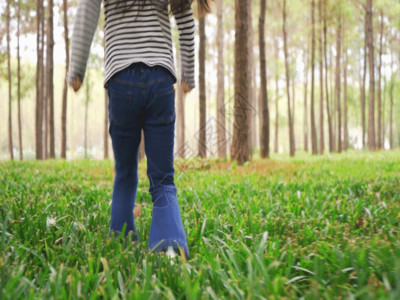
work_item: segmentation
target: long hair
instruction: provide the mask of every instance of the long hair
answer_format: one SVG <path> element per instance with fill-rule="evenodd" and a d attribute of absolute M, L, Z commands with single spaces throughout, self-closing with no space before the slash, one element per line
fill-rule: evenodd
<path fill-rule="evenodd" d="M 162 8 L 167 8 L 169 4 L 171 8 L 171 12 L 178 13 L 186 10 L 191 7 L 193 1 L 197 3 L 199 15 L 203 15 L 211 12 L 210 4 L 212 0 L 150 0 L 153 4 L 158 6 Z M 123 6 L 123 11 L 129 10 L 133 6 L 137 4 L 140 6 L 144 6 L 147 0 L 134 0 L 130 1 L 121 1 L 117 4 L 118 8 Z M 105 0 L 106 3 L 113 0 Z"/>

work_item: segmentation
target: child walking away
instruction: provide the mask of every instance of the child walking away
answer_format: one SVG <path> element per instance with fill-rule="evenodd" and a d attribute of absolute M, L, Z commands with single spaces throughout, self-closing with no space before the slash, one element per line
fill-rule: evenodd
<path fill-rule="evenodd" d="M 179 33 L 179 44 L 181 56 L 181 87 L 186 94 L 195 87 L 194 74 L 195 70 L 194 37 L 195 28 L 191 0 L 104 0 L 105 26 L 105 71 L 104 86 L 107 90 L 109 101 L 109 132 L 111 136 L 115 159 L 116 174 L 113 189 L 110 228 L 110 234 L 118 235 L 126 225 L 125 236 L 131 235 L 134 242 L 138 240 L 133 212 L 138 182 L 138 152 L 141 139 L 141 130 L 144 130 L 145 148 L 147 159 L 147 174 L 150 184 L 149 191 L 152 197 L 153 206 L 149 242 L 149 251 L 182 253 L 189 259 L 188 244 L 180 212 L 174 180 L 174 163 L 175 97 L 174 84 L 177 80 L 174 63 L 169 12 L 175 17 Z M 79 0 L 71 44 L 71 58 L 68 81 L 75 91 L 79 89 L 84 79 L 90 48 L 98 22 L 102 0 Z M 209 0 L 198 0 L 199 11 L 207 12 L 209 8 Z"/>

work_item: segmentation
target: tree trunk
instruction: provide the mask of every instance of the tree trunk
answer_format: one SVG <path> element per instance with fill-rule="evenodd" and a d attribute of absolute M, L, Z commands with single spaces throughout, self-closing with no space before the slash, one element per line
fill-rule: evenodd
<path fill-rule="evenodd" d="M 235 91 L 234 120 L 234 126 L 233 139 L 231 147 L 231 159 L 236 160 L 239 165 L 243 165 L 245 161 L 249 161 L 250 157 L 248 141 L 249 141 L 248 137 L 249 121 L 248 117 L 249 105 L 248 66 L 249 62 L 248 47 L 242 45 L 248 45 L 248 5 L 247 1 L 235 0 L 235 69 L 234 73 Z"/>
<path fill-rule="evenodd" d="M 199 38 L 200 36 L 199 43 L 199 96 L 200 116 L 198 149 L 198 155 L 203 158 L 205 158 L 207 153 L 206 144 L 206 95 L 205 72 L 206 46 L 205 21 L 205 16 L 202 16 L 199 20 Z"/>
<path fill-rule="evenodd" d="M 275 135 L 274 152 L 278 154 L 279 147 L 278 143 L 279 143 L 279 91 L 279 69 L 278 71 L 279 66 L 278 61 L 279 63 L 279 47 L 278 40 L 274 38 L 275 52 L 275 63 L 276 67 L 275 74 L 275 103 Z"/>
<path fill-rule="evenodd" d="M 104 159 L 108 159 L 109 157 L 109 132 L 108 107 L 108 102 L 109 102 L 107 90 L 105 88 L 104 99 L 104 111 L 105 109 L 104 118 L 104 128 L 103 132 L 104 132 L 103 138 L 104 142 L 103 148 L 104 154 Z"/>
<path fill-rule="evenodd" d="M 254 32 L 252 24 L 252 0 L 247 1 L 248 7 L 248 42 L 248 64 L 249 96 L 247 100 L 252 107 L 256 107 L 256 94 L 255 92 L 256 88 L 254 70 Z M 255 127 L 256 116 L 251 108 L 247 110 L 249 122 L 248 134 L 247 136 L 249 140 L 248 142 L 249 148 L 250 158 L 256 145 L 256 135 L 253 133 L 256 133 L 256 125 Z"/>
<path fill-rule="evenodd" d="M 319 23 L 320 27 L 318 31 L 319 35 L 318 34 L 319 46 L 319 58 L 320 92 L 320 101 L 319 134 L 319 154 L 323 155 L 325 146 L 324 139 L 324 115 L 323 111 L 324 107 L 324 96 L 323 83 L 324 79 L 323 74 L 324 70 L 323 61 L 322 29 L 323 22 L 322 19 L 322 0 L 319 0 L 318 7 L 319 19 Z"/>
<path fill-rule="evenodd" d="M 185 105 L 184 107 L 185 99 L 183 90 L 181 85 L 178 86 L 177 97 L 177 146 L 178 150 L 177 155 L 182 158 L 186 157 L 185 156 Z M 182 69 L 181 60 L 181 52 L 178 46 L 177 48 L 177 58 L 178 76 L 181 76 L 181 67 Z M 177 82 L 181 82 L 181 77 L 179 77 L 179 81 Z"/>
<path fill-rule="evenodd" d="M 63 92 L 62 101 L 61 124 L 61 158 L 66 160 L 67 137 L 67 98 L 68 92 L 67 75 L 69 67 L 69 41 L 68 18 L 68 0 L 63 0 L 64 24 L 64 37 L 65 45 L 66 61 L 65 78 Z M 108 116 L 105 117 L 108 119 Z M 105 142 L 106 144 L 106 139 Z"/>
<path fill-rule="evenodd" d="M 361 117 L 362 125 L 361 123 L 362 131 L 362 147 L 364 148 L 366 145 L 365 132 L 366 134 L 366 127 L 365 106 L 365 88 L 366 84 L 367 64 L 367 18 L 365 18 L 364 31 L 365 38 L 364 41 L 364 49 L 363 70 L 362 76 L 361 91 Z"/>
<path fill-rule="evenodd" d="M 287 96 L 288 104 L 289 134 L 289 138 L 290 156 L 295 156 L 294 134 L 293 121 L 291 109 L 290 87 L 290 75 L 288 51 L 287 40 L 286 18 L 286 0 L 283 0 L 283 23 L 282 30 L 283 28 L 284 48 L 285 65 L 286 73 L 286 82 Z"/>
<path fill-rule="evenodd" d="M 260 95 L 261 124 L 261 140 L 260 144 L 261 148 L 261 157 L 265 158 L 269 157 L 270 151 L 269 116 L 268 100 L 267 85 L 267 73 L 265 41 L 265 24 L 266 4 L 266 0 L 261 0 L 260 6 L 259 29 L 259 37 L 260 59 Z"/>
<path fill-rule="evenodd" d="M 54 91 L 53 78 L 54 70 L 53 51 L 54 47 L 53 26 L 53 0 L 48 0 L 48 23 L 47 46 L 47 74 L 48 74 L 47 78 L 48 86 L 47 95 L 49 110 L 49 144 L 50 148 L 49 157 L 51 158 L 55 158 L 55 139 L 54 116 Z"/>
<path fill-rule="evenodd" d="M 11 63 L 10 42 L 10 10 L 11 0 L 7 0 L 7 13 L 6 11 L 7 17 L 7 52 L 7 61 L 8 83 L 8 96 L 9 100 L 8 115 L 8 142 L 10 157 L 11 160 L 14 160 L 13 149 L 12 127 L 12 93 L 11 72 Z"/>
<path fill-rule="evenodd" d="M 17 86 L 18 108 L 18 123 L 19 141 L 20 159 L 22 162 L 23 158 L 23 152 L 22 133 L 21 110 L 21 79 L 20 64 L 21 66 L 20 60 L 21 62 L 20 55 L 20 23 L 21 18 L 20 14 L 21 8 L 21 4 L 18 0 L 17 5 L 17 73 L 18 81 Z"/>
<path fill-rule="evenodd" d="M 381 89 L 382 83 L 382 64 L 383 42 L 384 25 L 383 16 L 383 10 L 380 10 L 380 20 L 381 18 L 380 27 L 380 37 L 379 56 L 378 77 L 377 105 L 378 111 L 377 133 L 377 149 L 381 149 L 383 147 L 382 138 L 382 87 Z"/>
<path fill-rule="evenodd" d="M 394 82 L 395 78 L 394 73 L 394 62 L 393 55 L 392 53 L 391 60 L 391 74 L 390 93 L 390 111 L 389 138 L 390 149 L 394 149 L 393 138 L 393 100 Z"/>
<path fill-rule="evenodd" d="M 85 111 L 84 130 L 84 158 L 87 159 L 88 157 L 88 107 L 90 100 L 90 83 L 89 70 L 87 70 L 86 87 L 86 92 L 85 107 Z"/>
<path fill-rule="evenodd" d="M 43 24 L 42 20 L 43 16 L 43 0 L 37 0 L 37 22 L 36 26 L 37 36 L 37 58 L 36 81 L 36 112 L 35 125 L 36 133 L 35 137 L 36 155 L 36 159 L 43 160 L 43 45 L 42 41 L 43 29 L 42 31 Z"/>
<path fill-rule="evenodd" d="M 308 153 L 308 134 L 309 136 L 308 127 L 308 105 L 307 101 L 308 95 L 308 72 L 309 62 L 307 52 L 310 50 L 306 49 L 308 50 L 305 50 L 305 57 L 304 62 L 305 60 L 304 73 L 304 118 L 303 122 L 304 142 L 304 151 Z"/>
<path fill-rule="evenodd" d="M 343 150 L 346 151 L 348 150 L 349 142 L 348 121 L 348 98 L 347 89 L 348 83 L 347 79 L 348 57 L 347 51 L 345 51 L 344 54 L 344 71 L 343 69 L 344 75 L 343 73 L 344 79 L 344 101 L 343 106 L 344 114 L 343 127 L 344 131 L 343 142 Z"/>
<path fill-rule="evenodd" d="M 220 127 L 217 132 L 218 136 L 218 156 L 221 158 L 226 158 L 227 153 L 226 140 L 226 129 L 225 110 L 224 101 L 225 87 L 224 76 L 225 78 L 224 69 L 224 49 L 223 10 L 223 0 L 217 0 L 217 10 L 218 28 L 217 37 L 218 57 L 217 78 L 218 76 L 217 91 L 217 119 L 218 127 Z"/>
<path fill-rule="evenodd" d="M 370 150 L 375 150 L 375 127 L 374 108 L 375 104 L 374 100 L 375 88 L 374 63 L 374 55 L 373 32 L 373 19 L 372 4 L 372 0 L 367 0 L 366 12 L 367 24 L 367 44 L 368 50 L 369 72 L 369 107 L 368 142 L 368 146 Z"/>
<path fill-rule="evenodd" d="M 338 26 L 337 30 L 336 53 L 336 78 L 335 82 L 336 98 L 337 122 L 337 152 L 341 154 L 342 148 L 342 139 L 341 116 L 341 82 L 340 78 L 341 72 L 341 40 L 342 20 L 341 15 L 339 15 Z M 338 13 L 341 14 L 341 12 Z"/>
<path fill-rule="evenodd" d="M 145 141 L 144 132 L 145 131 L 141 130 L 141 142 L 139 148 L 139 161 L 141 161 L 145 156 Z"/>
<path fill-rule="evenodd" d="M 326 99 L 325 99 L 327 111 L 328 123 L 328 127 L 329 147 L 329 151 L 332 152 L 334 151 L 333 144 L 332 117 L 331 119 L 330 104 L 329 96 L 328 73 L 328 63 L 327 50 L 328 52 L 327 45 L 327 4 L 326 0 L 324 0 L 324 14 L 323 21 L 324 43 L 324 51 L 325 73 L 325 85 Z"/>
<path fill-rule="evenodd" d="M 312 0 L 311 3 L 312 26 L 312 38 L 311 61 L 311 103 L 310 107 L 311 125 L 311 136 L 312 154 L 316 155 L 318 153 L 317 144 L 317 137 L 315 121 L 314 95 L 315 81 L 315 15 L 315 4 L 314 0 Z"/>

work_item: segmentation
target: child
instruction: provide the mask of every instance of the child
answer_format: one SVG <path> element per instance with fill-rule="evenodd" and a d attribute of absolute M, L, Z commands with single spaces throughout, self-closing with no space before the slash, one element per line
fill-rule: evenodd
<path fill-rule="evenodd" d="M 118 235 L 126 224 L 125 236 L 132 232 L 132 240 L 137 241 L 133 210 L 135 203 L 138 180 L 138 151 L 141 139 L 141 130 L 144 130 L 145 148 L 147 159 L 147 174 L 150 184 L 149 191 L 152 197 L 153 207 L 149 241 L 149 249 L 157 252 L 166 251 L 180 254 L 181 248 L 189 259 L 189 251 L 186 236 L 181 217 L 174 180 L 174 163 L 175 92 L 173 84 L 177 82 L 174 63 L 168 5 L 176 20 L 179 33 L 179 44 L 181 56 L 181 87 L 186 94 L 195 87 L 194 75 L 195 63 L 194 31 L 195 27 L 191 4 L 191 0 L 104 0 L 105 26 L 105 76 L 104 83 L 109 99 L 109 132 L 111 136 L 115 159 L 116 174 L 113 189 L 110 231 Z M 70 68 L 68 74 L 68 82 L 76 92 L 83 82 L 91 44 L 98 22 L 102 0 L 79 0 L 78 8 L 73 30 Z M 199 11 L 208 11 L 210 0 L 198 0 Z"/>

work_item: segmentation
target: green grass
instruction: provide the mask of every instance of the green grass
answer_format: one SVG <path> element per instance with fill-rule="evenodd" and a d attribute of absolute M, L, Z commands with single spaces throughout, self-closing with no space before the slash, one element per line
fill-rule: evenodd
<path fill-rule="evenodd" d="M 147 253 L 147 243 L 151 218 L 151 200 L 148 190 L 145 162 L 140 163 L 140 180 L 136 202 L 143 205 L 141 217 L 136 219 L 140 243 L 135 247 L 108 238 L 108 234 L 113 174 L 113 162 L 84 161 L 12 162 L 0 162 L 0 290 L 2 299 L 42 298 L 121 299 L 219 299 L 223 298 L 242 299 L 307 298 L 400 299 L 400 153 L 394 152 L 370 153 L 355 152 L 348 154 L 319 157 L 312 157 L 302 154 L 296 159 L 273 155 L 273 160 L 256 160 L 243 167 L 219 160 L 176 160 L 176 182 L 183 221 L 186 229 L 191 256 L 188 262 L 177 259 L 172 262 L 162 255 Z"/>

